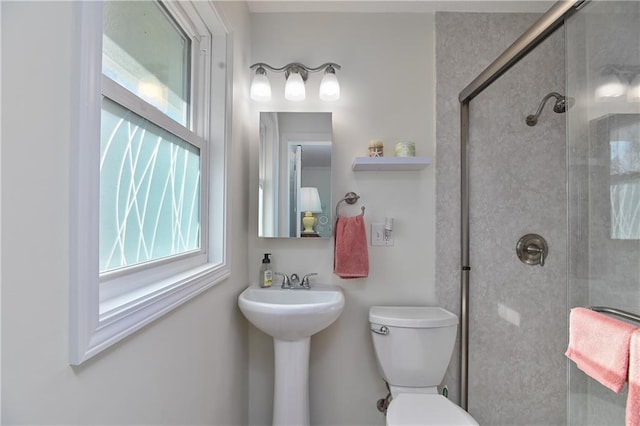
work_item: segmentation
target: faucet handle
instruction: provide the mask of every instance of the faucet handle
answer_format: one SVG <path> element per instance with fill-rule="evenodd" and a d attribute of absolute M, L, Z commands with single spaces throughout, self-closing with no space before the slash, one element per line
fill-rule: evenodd
<path fill-rule="evenodd" d="M 301 285 L 302 286 L 305 288 L 309 289 L 310 288 L 310 284 L 309 277 L 318 275 L 318 273 L 309 273 L 305 275 L 302 280 Z"/>
<path fill-rule="evenodd" d="M 274 275 L 281 276 L 283 277 L 281 288 L 291 288 L 291 281 L 289 277 L 286 273 L 276 272 L 274 272 Z"/>

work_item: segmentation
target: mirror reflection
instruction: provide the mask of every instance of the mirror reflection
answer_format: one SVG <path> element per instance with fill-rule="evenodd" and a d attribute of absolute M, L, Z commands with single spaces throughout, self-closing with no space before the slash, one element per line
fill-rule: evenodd
<path fill-rule="evenodd" d="M 259 152 L 258 213 L 258 237 L 299 238 L 330 238 L 332 234 L 331 184 L 332 120 L 331 113 L 285 112 L 260 112 Z"/>
<path fill-rule="evenodd" d="M 623 240 L 640 240 L 640 114 L 612 114 L 598 120 L 599 144 L 603 147 L 602 152 L 609 155 L 609 193 L 607 198 L 605 193 L 601 199 L 610 201 L 610 208 L 611 238 Z"/>

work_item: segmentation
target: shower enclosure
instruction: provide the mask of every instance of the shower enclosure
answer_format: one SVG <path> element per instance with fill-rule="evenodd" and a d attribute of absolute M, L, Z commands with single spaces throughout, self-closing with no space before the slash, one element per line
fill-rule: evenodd
<path fill-rule="evenodd" d="M 615 395 L 577 370 L 564 356 L 568 338 L 568 312 L 574 306 L 603 305 L 640 314 L 640 64 L 640 3 L 636 1 L 559 1 L 541 18 L 525 14 L 516 16 L 457 14 L 440 14 L 436 20 L 438 46 L 436 56 L 459 47 L 467 57 L 454 63 L 447 56 L 437 64 L 444 70 L 457 69 L 451 77 L 438 73 L 438 88 L 438 126 L 453 109 L 447 102 L 451 86 L 463 79 L 459 70 L 470 68 L 500 41 L 483 36 L 489 33 L 506 37 L 515 31 L 514 43 L 497 50 L 497 59 L 463 83 L 471 82 L 460 94 L 459 148 L 461 201 L 459 214 L 461 343 L 458 370 L 460 403 L 482 424 L 502 425 L 623 424 L 626 395 Z M 457 188 L 448 187 L 449 170 L 438 170 L 439 216 L 437 281 L 447 282 L 448 264 L 443 259 L 453 251 L 448 242 L 454 234 L 446 229 L 452 209 L 448 194 Z M 543 267 L 520 263 L 515 248 L 520 236 L 539 233 L 550 246 Z M 452 131 L 445 125 L 438 129 L 438 163 L 450 162 L 454 149 L 441 143 Z M 453 292 L 448 288 L 439 295 L 445 306 Z M 464 37 L 457 47 L 456 37 Z M 456 36 L 461 27 L 467 32 Z"/>
<path fill-rule="evenodd" d="M 567 132 L 569 215 L 569 259 L 568 284 L 569 306 L 605 306 L 640 314 L 640 1 L 606 1 L 589 3 L 565 23 L 566 39 L 567 95 L 577 101 L 567 114 Z M 615 394 L 577 369 L 573 363 L 569 363 L 568 419 L 571 425 L 624 425 L 626 389 L 620 394 Z"/>

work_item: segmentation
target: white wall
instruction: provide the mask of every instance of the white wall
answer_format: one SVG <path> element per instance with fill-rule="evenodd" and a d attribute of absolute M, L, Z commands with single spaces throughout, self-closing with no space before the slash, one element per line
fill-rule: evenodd
<path fill-rule="evenodd" d="M 247 424 L 247 372 L 246 323 L 236 307 L 236 297 L 248 279 L 245 264 L 247 249 L 247 178 L 246 109 L 235 110 L 230 162 L 231 202 L 232 277 L 225 282 L 208 291 L 77 368 L 68 366 L 69 193 L 70 141 L 74 119 L 73 115 L 75 43 L 78 36 L 74 13 L 80 2 L 2 2 L 2 268 L 2 424 L 181 424 Z M 246 100 L 247 72 L 247 12 L 239 5 L 225 5 L 225 11 L 235 30 L 235 97 Z"/>
<path fill-rule="evenodd" d="M 435 203 L 434 165 L 417 172 L 351 172 L 353 157 L 366 155 L 368 139 L 385 139 L 385 152 L 390 156 L 396 141 L 414 140 L 418 155 L 435 157 L 434 101 L 435 97 L 434 34 L 434 18 L 432 14 L 288 13 L 251 14 L 251 42 L 252 62 L 265 62 L 277 67 L 294 60 L 314 67 L 330 60 L 343 66 L 337 74 L 341 84 L 342 98 L 336 104 L 318 101 L 317 92 L 321 74 L 312 74 L 307 84 L 307 101 L 293 104 L 283 99 L 283 74 L 269 74 L 274 96 L 271 102 L 264 104 L 254 103 L 251 118 L 251 160 L 249 224 L 249 273 L 256 276 L 263 252 L 272 252 L 274 269 L 288 273 L 318 272 L 317 281 L 341 285 L 345 291 L 346 306 L 340 320 L 311 339 L 311 423 L 317 425 L 383 425 L 386 419 L 376 409 L 376 400 L 387 395 L 384 383 L 378 373 L 368 328 L 368 309 L 375 304 L 436 304 L 434 275 Z M 259 111 L 327 111 L 333 113 L 333 193 L 332 208 L 347 191 L 356 191 L 362 198 L 357 206 L 343 209 L 343 213 L 359 213 L 359 205 L 366 205 L 366 226 L 390 216 L 395 218 L 395 244 L 392 248 L 369 247 L 370 273 L 367 279 L 342 280 L 333 274 L 333 240 L 257 239 L 257 159 Z M 273 355 L 271 339 L 251 326 L 249 336 L 249 422 L 254 425 L 269 424 L 271 420 Z"/>

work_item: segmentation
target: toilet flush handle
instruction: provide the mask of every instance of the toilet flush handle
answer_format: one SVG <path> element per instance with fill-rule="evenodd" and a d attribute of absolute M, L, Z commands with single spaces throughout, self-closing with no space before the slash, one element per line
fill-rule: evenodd
<path fill-rule="evenodd" d="M 383 325 L 380 326 L 376 325 L 372 325 L 371 330 L 372 331 L 377 334 L 384 335 L 388 335 L 389 333 L 389 328 Z"/>

